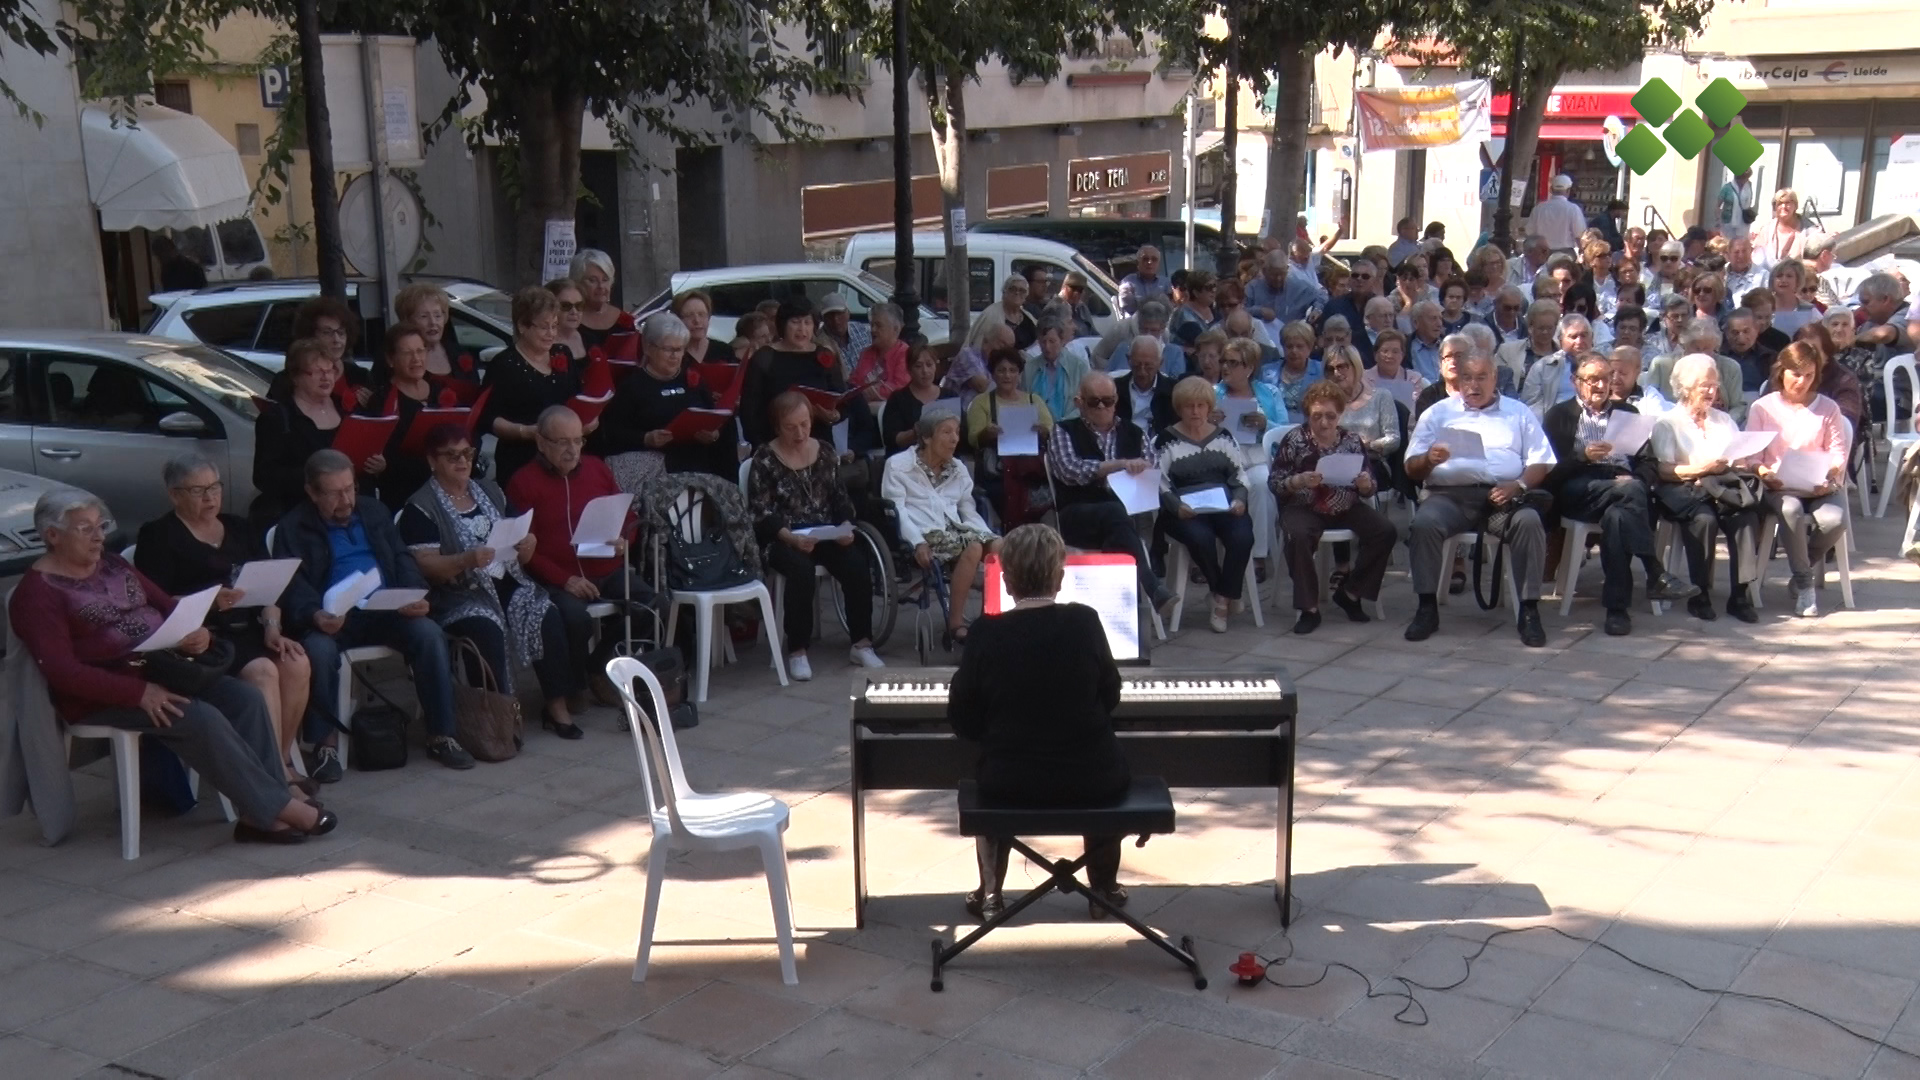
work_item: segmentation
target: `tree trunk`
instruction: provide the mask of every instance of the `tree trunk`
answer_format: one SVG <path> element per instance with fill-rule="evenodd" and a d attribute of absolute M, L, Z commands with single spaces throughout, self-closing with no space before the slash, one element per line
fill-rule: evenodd
<path fill-rule="evenodd" d="M 331 143 L 331 126 L 325 90 L 320 21 L 315 0 L 299 0 L 296 10 L 296 29 L 298 38 L 313 207 L 314 240 L 318 259 L 317 273 L 322 295 L 339 299 L 345 299 L 345 265 Z"/>
<path fill-rule="evenodd" d="M 914 255 L 909 85 L 912 69 L 909 47 L 907 0 L 892 0 L 893 53 L 892 62 L 894 81 L 892 94 L 895 264 L 893 302 L 901 308 L 903 317 L 902 333 L 904 340 L 920 339 L 917 259 Z"/>
<path fill-rule="evenodd" d="M 1545 110 L 1561 70 L 1535 72 L 1522 79 L 1523 93 L 1510 99 L 1507 156 L 1509 172 L 1503 176 L 1503 192 L 1511 201 L 1512 183 L 1526 183 L 1532 169 Z M 1519 209 L 1508 204 L 1504 207 L 1508 212 L 1508 237 L 1512 238 L 1512 216 Z"/>
<path fill-rule="evenodd" d="M 546 224 L 550 220 L 574 222 L 580 178 L 580 137 L 585 111 L 585 97 L 578 90 L 527 83 L 515 93 L 512 106 L 519 159 L 520 198 L 515 210 L 515 247 L 512 288 L 542 283 Z M 614 303 L 621 303 L 621 293 L 615 292 Z"/>
<path fill-rule="evenodd" d="M 943 218 L 942 229 L 945 239 L 945 264 L 950 342 L 957 344 L 965 340 L 971 315 L 966 237 L 964 230 L 954 228 L 956 211 L 965 218 L 964 152 L 966 133 L 964 103 L 965 73 L 949 70 L 929 73 L 931 129 L 942 192 Z"/>
<path fill-rule="evenodd" d="M 1220 200 L 1221 218 L 1220 247 L 1216 254 L 1216 270 L 1222 274 L 1236 274 L 1238 265 L 1235 237 L 1235 226 L 1237 215 L 1237 152 L 1239 73 L 1235 2 L 1229 0 L 1225 7 L 1225 17 L 1229 50 L 1224 74 L 1225 82 L 1222 147 L 1224 166 Z"/>
<path fill-rule="evenodd" d="M 1312 80 L 1315 52 L 1302 43 L 1288 42 L 1281 49 L 1282 65 L 1279 73 L 1267 175 L 1265 237 L 1277 237 L 1283 249 L 1292 241 L 1304 187 Z"/>

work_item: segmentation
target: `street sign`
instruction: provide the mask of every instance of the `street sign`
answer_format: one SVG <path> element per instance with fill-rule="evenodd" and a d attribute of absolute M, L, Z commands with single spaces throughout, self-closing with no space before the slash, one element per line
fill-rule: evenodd
<path fill-rule="evenodd" d="M 290 77 L 288 65 L 272 65 L 262 69 L 259 73 L 259 84 L 262 107 L 272 109 L 278 109 L 284 106 L 290 90 Z"/>
<path fill-rule="evenodd" d="M 1499 195 L 1499 170 L 1490 168 L 1481 168 L 1479 176 L 1479 200 L 1483 203 L 1497 202 Z"/>

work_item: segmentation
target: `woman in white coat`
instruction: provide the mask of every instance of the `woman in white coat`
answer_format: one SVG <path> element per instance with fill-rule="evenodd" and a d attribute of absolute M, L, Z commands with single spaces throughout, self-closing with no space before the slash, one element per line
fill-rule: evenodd
<path fill-rule="evenodd" d="M 916 447 L 886 459 L 880 494 L 897 505 L 902 539 L 913 547 L 916 563 L 927 569 L 936 560 L 950 568 L 949 635 L 955 643 L 966 639 L 965 604 L 984 555 L 996 551 L 999 541 L 975 505 L 973 484 L 964 464 L 954 456 L 960 441 L 960 416 L 942 408 L 923 413 L 916 428 Z"/>

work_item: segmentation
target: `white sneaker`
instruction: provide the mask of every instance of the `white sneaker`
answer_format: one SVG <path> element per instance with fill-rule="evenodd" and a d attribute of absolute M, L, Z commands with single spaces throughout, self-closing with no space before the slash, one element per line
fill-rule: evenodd
<path fill-rule="evenodd" d="M 787 659 L 787 664 L 790 677 L 795 681 L 810 681 L 812 677 L 812 672 L 808 657 L 803 654 L 792 654 Z"/>
<path fill-rule="evenodd" d="M 855 666 L 865 668 L 881 668 L 885 666 L 884 662 L 870 645 L 855 645 L 850 649 L 849 662 Z"/>
<path fill-rule="evenodd" d="M 1797 590 L 1794 608 L 1795 615 L 1801 617 L 1814 617 L 1819 614 L 1816 589 L 1810 587 Z"/>

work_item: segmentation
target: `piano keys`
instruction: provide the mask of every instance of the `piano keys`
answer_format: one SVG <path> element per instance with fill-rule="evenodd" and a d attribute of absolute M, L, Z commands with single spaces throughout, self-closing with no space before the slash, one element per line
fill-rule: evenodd
<path fill-rule="evenodd" d="M 1277 792 L 1275 897 L 1283 927 L 1291 922 L 1290 860 L 1297 695 L 1285 671 L 1175 671 L 1166 669 L 1122 668 L 1121 700 L 1112 721 L 1134 774 L 1162 776 L 1171 787 L 1218 788 L 1271 788 Z M 863 925 L 866 898 L 864 806 L 869 791 L 952 789 L 975 772 L 978 748 L 955 737 L 946 718 L 947 695 L 954 667 L 889 670 L 856 676 L 851 691 L 851 731 L 856 925 Z"/>

